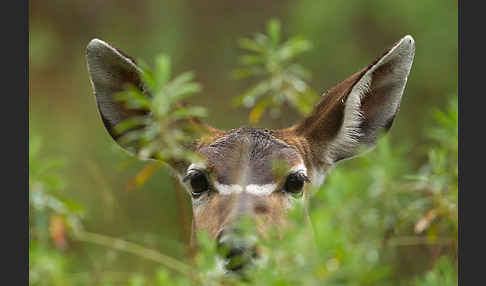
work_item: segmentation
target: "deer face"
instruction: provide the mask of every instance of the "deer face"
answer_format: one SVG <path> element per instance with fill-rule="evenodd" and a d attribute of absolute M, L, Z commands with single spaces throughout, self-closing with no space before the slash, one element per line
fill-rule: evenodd
<path fill-rule="evenodd" d="M 283 223 L 283 214 L 296 198 L 302 196 L 304 183 L 308 181 L 307 172 L 302 157 L 293 147 L 271 135 L 272 132 L 250 128 L 242 128 L 229 132 L 208 145 L 200 147 L 199 151 L 207 160 L 205 165 L 190 165 L 183 181 L 188 181 L 193 203 L 193 207 L 196 227 L 205 229 L 213 236 L 222 236 L 226 228 L 231 228 L 234 221 L 244 216 L 249 216 L 259 220 L 259 225 L 262 231 L 266 224 Z M 273 168 L 275 161 L 288 167 L 280 174 Z"/>
<path fill-rule="evenodd" d="M 353 157 L 365 147 L 373 147 L 379 134 L 389 130 L 398 111 L 401 99 L 412 64 L 415 48 L 412 36 L 405 36 L 369 65 L 338 84 L 323 95 L 312 114 L 294 126 L 280 130 L 266 130 L 244 127 L 224 132 L 205 125 L 210 140 L 200 140 L 194 149 L 205 159 L 204 163 L 180 162 L 171 165 L 192 198 L 193 212 L 193 234 L 198 230 L 206 230 L 219 244 L 229 249 L 227 259 L 244 252 L 252 252 L 256 250 L 252 242 L 235 239 L 239 233 L 236 223 L 245 216 L 255 221 L 257 232 L 255 236 L 264 235 L 269 226 L 286 226 L 286 214 L 296 201 L 309 199 L 311 184 L 317 186 L 323 183 L 326 174 L 337 162 Z M 140 70 L 133 61 L 105 42 L 95 39 L 90 42 L 87 49 L 88 67 L 98 106 L 105 127 L 116 141 L 113 130 L 115 125 L 131 114 L 140 111 L 126 109 L 113 99 L 113 95 L 130 83 L 143 89 L 139 76 Z M 239 269 L 242 265 L 237 265 L 229 270 Z"/>

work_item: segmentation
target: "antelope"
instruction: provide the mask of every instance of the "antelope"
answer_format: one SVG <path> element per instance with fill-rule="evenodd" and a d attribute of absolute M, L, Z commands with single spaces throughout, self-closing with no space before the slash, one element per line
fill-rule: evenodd
<path fill-rule="evenodd" d="M 305 202 L 310 198 L 312 189 L 322 184 L 329 171 L 339 162 L 359 155 L 375 146 L 378 136 L 390 129 L 399 110 L 401 100 L 415 53 L 414 39 L 408 34 L 367 66 L 330 89 L 322 96 L 310 115 L 294 125 L 285 129 L 273 130 L 245 127 L 229 130 L 220 130 L 207 125 L 200 120 L 195 121 L 206 129 L 205 140 L 199 140 L 189 148 L 206 159 L 204 163 L 183 161 L 168 162 L 191 198 L 193 215 L 191 240 L 194 240 L 195 233 L 201 230 L 207 231 L 217 244 L 230 250 L 223 258 L 226 262 L 243 253 L 254 253 L 256 248 L 253 242 L 243 243 L 237 238 L 240 232 L 236 224 L 244 217 L 250 217 L 257 225 L 256 237 L 263 235 L 270 226 L 286 226 L 288 212 L 298 201 Z M 120 122 L 135 112 L 113 99 L 113 95 L 124 90 L 128 82 L 150 95 L 141 82 L 140 70 L 135 61 L 111 45 L 99 39 L 92 39 L 88 45 L 86 53 L 88 69 L 99 113 L 106 129 L 116 142 L 118 138 L 113 129 Z M 275 175 L 271 164 L 276 160 L 288 166 L 284 173 Z M 227 272 L 240 270 L 244 265 L 236 265 L 226 267 Z"/>

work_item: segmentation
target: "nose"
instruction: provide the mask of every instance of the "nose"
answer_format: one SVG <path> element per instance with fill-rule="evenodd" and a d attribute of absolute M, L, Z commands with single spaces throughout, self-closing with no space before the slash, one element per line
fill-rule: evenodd
<path fill-rule="evenodd" d="M 217 237 L 217 248 L 220 255 L 224 260 L 224 266 L 227 271 L 238 271 L 250 263 L 253 259 L 257 258 L 256 244 L 256 240 L 255 236 L 244 235 L 241 230 L 234 228 L 227 228 L 220 232 Z"/>

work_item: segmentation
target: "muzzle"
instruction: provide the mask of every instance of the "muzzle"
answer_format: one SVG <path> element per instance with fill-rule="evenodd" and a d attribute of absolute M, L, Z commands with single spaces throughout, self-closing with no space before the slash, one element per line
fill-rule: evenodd
<path fill-rule="evenodd" d="M 255 235 L 246 235 L 238 229 L 232 228 L 221 230 L 217 237 L 217 247 L 219 255 L 223 258 L 225 270 L 233 272 L 241 271 L 244 267 L 249 265 L 258 257 L 257 246 L 257 239 Z"/>

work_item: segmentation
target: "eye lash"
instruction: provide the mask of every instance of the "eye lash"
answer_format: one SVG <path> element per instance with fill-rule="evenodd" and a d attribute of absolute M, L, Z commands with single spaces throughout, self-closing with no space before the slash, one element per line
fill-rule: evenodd
<path fill-rule="evenodd" d="M 302 172 L 297 172 L 289 174 L 289 176 L 292 175 L 296 176 L 301 179 L 303 179 L 301 180 L 307 183 L 311 183 L 311 181 L 307 175 Z"/>
<path fill-rule="evenodd" d="M 301 174 L 302 177 L 304 182 L 309 183 L 311 183 L 311 181 L 305 174 Z"/>

